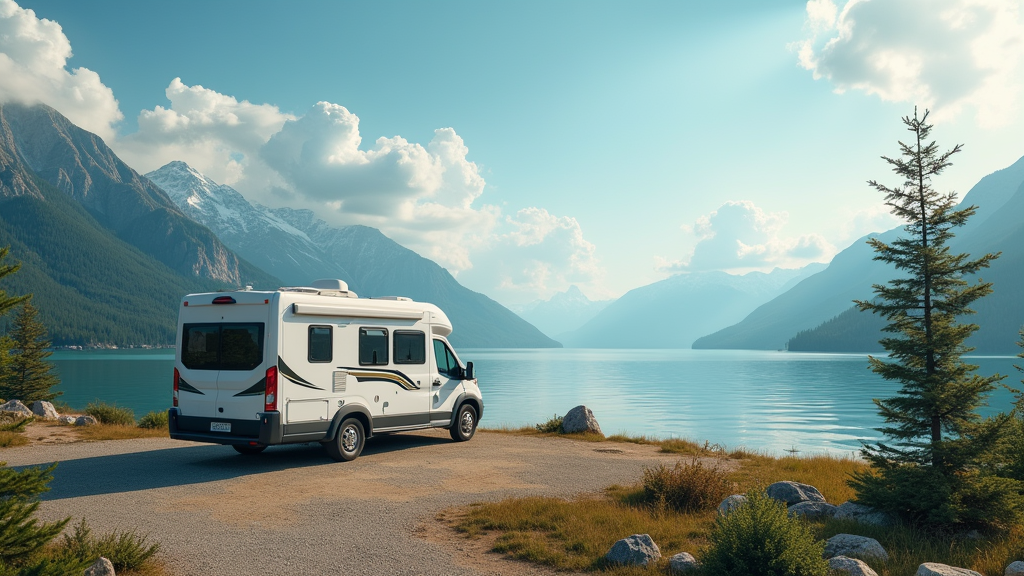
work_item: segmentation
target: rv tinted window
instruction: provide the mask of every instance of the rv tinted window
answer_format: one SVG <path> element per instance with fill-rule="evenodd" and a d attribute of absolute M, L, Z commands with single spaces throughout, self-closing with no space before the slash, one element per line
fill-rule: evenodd
<path fill-rule="evenodd" d="M 434 349 L 438 372 L 451 378 L 458 378 L 460 366 L 454 355 L 441 340 L 434 340 Z"/>
<path fill-rule="evenodd" d="M 425 333 L 418 331 L 396 331 L 394 334 L 394 360 L 395 364 L 425 364 L 426 352 Z"/>
<path fill-rule="evenodd" d="M 252 370 L 263 363 L 263 345 L 264 323 L 217 323 L 213 324 L 184 324 L 181 348 L 182 364 L 188 369 L 205 370 Z"/>
<path fill-rule="evenodd" d="M 361 365 L 386 365 L 389 363 L 388 358 L 388 334 L 386 329 L 368 328 L 361 328 L 359 336 L 359 361 Z"/>
<path fill-rule="evenodd" d="M 310 326 L 308 332 L 308 358 L 309 362 L 330 362 L 332 359 L 332 335 L 333 331 L 331 326 Z"/>

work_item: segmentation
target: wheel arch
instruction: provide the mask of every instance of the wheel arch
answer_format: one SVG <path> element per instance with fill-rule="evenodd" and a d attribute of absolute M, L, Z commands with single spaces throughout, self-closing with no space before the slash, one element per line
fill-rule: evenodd
<path fill-rule="evenodd" d="M 476 413 L 477 422 L 479 423 L 482 417 L 483 411 L 483 404 L 481 399 L 462 393 L 455 403 L 450 422 L 450 427 L 456 425 L 459 411 L 463 405 L 468 404 L 473 407 Z"/>
<path fill-rule="evenodd" d="M 355 417 L 361 422 L 364 428 L 364 433 L 366 438 L 372 437 L 372 417 L 369 412 L 365 407 L 358 405 L 343 406 L 337 411 L 325 436 L 325 441 L 330 441 L 336 436 L 342 422 L 349 417 Z"/>

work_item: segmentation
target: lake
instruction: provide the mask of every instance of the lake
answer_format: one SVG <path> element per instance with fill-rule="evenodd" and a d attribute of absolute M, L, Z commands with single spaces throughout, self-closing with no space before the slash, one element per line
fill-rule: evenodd
<path fill-rule="evenodd" d="M 871 399 L 893 396 L 899 386 L 885 382 L 868 370 L 866 355 L 777 352 L 773 351 L 518 349 L 459 349 L 462 361 L 473 361 L 485 399 L 484 427 L 532 425 L 583 403 L 592 409 L 606 435 L 621 432 L 688 439 L 776 452 L 782 451 L 852 453 L 864 442 L 878 438 L 874 429 L 881 423 Z M 145 350 L 57 351 L 51 358 L 61 376 L 61 400 L 79 408 L 96 399 L 132 408 L 137 417 L 154 410 L 165 410 L 170 406 L 174 350 Z M 969 359 L 980 366 L 979 374 L 1007 374 L 1006 384 L 1019 386 L 1021 374 L 1012 366 L 1022 360 L 1013 357 L 978 357 Z M 1014 397 L 1008 390 L 1000 389 L 992 395 L 983 415 L 1008 410 Z"/>

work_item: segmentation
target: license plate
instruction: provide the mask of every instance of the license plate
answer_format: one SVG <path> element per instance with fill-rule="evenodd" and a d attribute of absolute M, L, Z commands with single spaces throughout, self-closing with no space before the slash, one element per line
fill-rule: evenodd
<path fill-rule="evenodd" d="M 211 432 L 231 432 L 231 423 L 211 422 L 210 429 Z"/>

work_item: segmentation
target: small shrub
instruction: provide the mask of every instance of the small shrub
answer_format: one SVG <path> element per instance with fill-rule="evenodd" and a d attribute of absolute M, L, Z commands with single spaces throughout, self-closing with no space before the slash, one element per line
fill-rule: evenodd
<path fill-rule="evenodd" d="M 0 448 L 21 446 L 29 444 L 29 440 L 24 435 L 14 432 L 10 432 L 0 431 Z"/>
<path fill-rule="evenodd" d="M 139 570 L 154 555 L 159 551 L 159 543 L 147 544 L 147 536 L 142 536 L 133 531 L 115 532 L 99 538 L 94 537 L 83 519 L 76 525 L 70 534 L 65 534 L 57 558 L 74 558 L 87 563 L 93 562 L 100 556 L 106 557 L 113 565 L 116 573 L 131 570 Z"/>
<path fill-rule="evenodd" d="M 678 462 L 672 469 L 660 463 L 657 467 L 644 469 L 642 484 L 644 501 L 659 507 L 666 507 L 679 512 L 699 512 L 714 509 L 726 497 L 731 493 L 731 482 L 727 481 L 726 473 L 716 467 L 708 467 L 695 459 L 689 463 Z"/>
<path fill-rule="evenodd" d="M 769 497 L 759 488 L 746 493 L 747 501 L 727 515 L 719 517 L 709 536 L 710 546 L 706 550 L 702 559 L 707 576 L 746 576 L 754 574 L 766 576 L 827 576 L 828 564 L 822 557 L 825 542 L 816 540 L 808 528 L 799 520 L 788 515 L 786 505 Z"/>
<path fill-rule="evenodd" d="M 138 425 L 140 428 L 151 429 L 168 429 L 168 416 L 167 412 L 161 412 L 154 411 L 146 414 L 140 419 Z"/>
<path fill-rule="evenodd" d="M 134 412 L 131 409 L 103 403 L 89 403 L 86 408 L 86 413 L 96 418 L 99 423 L 106 424 L 130 426 L 135 426 Z"/>
<path fill-rule="evenodd" d="M 16 433 L 23 432 L 28 424 L 34 421 L 35 418 L 31 416 L 23 417 L 11 414 L 10 417 L 4 418 L 0 418 L 0 432 L 12 432 Z"/>
<path fill-rule="evenodd" d="M 535 426 L 538 431 L 544 433 L 563 433 L 562 424 L 564 418 L 554 415 L 551 419 L 544 423 Z"/>

